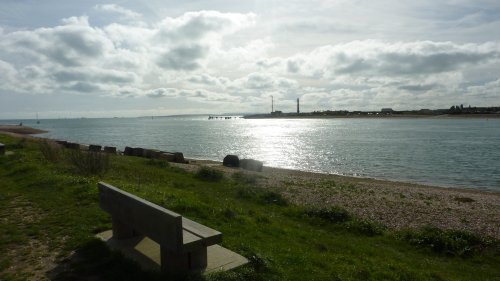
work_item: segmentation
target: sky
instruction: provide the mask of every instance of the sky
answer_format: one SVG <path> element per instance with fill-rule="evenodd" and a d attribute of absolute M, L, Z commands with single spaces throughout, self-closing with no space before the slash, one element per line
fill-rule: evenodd
<path fill-rule="evenodd" d="M 302 112 L 321 110 L 378 110 L 389 107 L 395 110 L 448 108 L 453 105 L 500 106 L 500 1 L 496 0 L 411 0 L 311 0 L 307 1 L 287 0 L 242 1 L 224 0 L 202 1 L 130 1 L 0 0 L 0 119 L 34 118 L 37 113 L 42 118 L 123 117 L 190 114 L 255 113 L 271 112 L 271 96 L 276 110 L 292 113 L 299 97 Z"/>

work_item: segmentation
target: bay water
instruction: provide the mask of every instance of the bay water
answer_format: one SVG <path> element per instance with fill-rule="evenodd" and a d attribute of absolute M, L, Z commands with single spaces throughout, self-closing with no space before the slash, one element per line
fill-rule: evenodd
<path fill-rule="evenodd" d="M 83 119 L 64 119 L 42 120 L 39 125 L 33 120 L 3 120 L 0 124 L 23 122 L 27 126 L 43 129 L 50 132 L 36 136 L 71 141 L 86 144 L 97 144 L 116 147 L 121 151 L 126 146 L 158 149 L 173 152 L 182 152 L 189 158 L 221 161 L 228 154 L 234 154 L 242 158 L 251 158 L 263 161 L 265 166 L 344 175 L 411 182 L 431 185 L 500 191 L 500 119 L 451 118 L 399 119 L 395 118 L 377 119 L 248 119 L 237 118 L 208 120 L 208 116 L 183 116 L 178 117 Z"/>

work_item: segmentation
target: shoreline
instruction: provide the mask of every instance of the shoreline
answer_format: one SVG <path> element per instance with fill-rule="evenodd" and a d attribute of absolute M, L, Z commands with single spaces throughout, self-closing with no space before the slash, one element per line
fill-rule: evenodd
<path fill-rule="evenodd" d="M 42 130 L 33 128 L 31 127 L 20 125 L 0 125 L 0 132 L 13 133 L 13 134 L 24 135 L 29 135 L 47 133 L 47 131 Z"/>
<path fill-rule="evenodd" d="M 453 115 L 449 114 L 437 115 L 410 115 L 412 114 L 404 115 L 385 114 L 381 115 L 296 115 L 296 113 L 285 113 L 282 115 L 259 114 L 243 116 L 244 119 L 500 119 L 500 114 L 465 114 Z"/>
<path fill-rule="evenodd" d="M 237 172 L 253 179 L 256 186 L 282 194 L 290 203 L 302 206 L 318 208 L 326 208 L 340 206 L 359 218 L 374 221 L 390 229 L 400 230 L 409 228 L 414 229 L 429 226 L 437 227 L 441 229 L 449 229 L 469 231 L 482 237 L 500 238 L 500 192 L 487 190 L 468 189 L 456 187 L 443 187 L 369 178 L 361 178 L 270 167 L 264 167 L 262 172 L 252 172 L 237 168 L 224 167 L 221 162 L 208 160 L 189 159 L 189 164 L 171 164 L 194 174 L 202 165 L 222 171 L 228 177 L 232 177 Z"/>
<path fill-rule="evenodd" d="M 500 241 L 500 192 L 487 190 L 470 189 L 455 187 L 443 187 L 369 178 L 364 178 L 270 167 L 264 166 L 262 172 L 254 172 L 241 169 L 226 167 L 219 161 L 194 159 L 187 157 L 188 163 L 170 163 L 171 166 L 177 167 L 192 173 L 196 173 L 200 167 L 204 166 L 221 171 L 229 178 L 238 173 L 253 186 L 266 189 L 270 192 L 279 193 L 289 202 L 296 205 L 315 208 L 328 208 L 336 206 L 344 208 L 351 214 L 362 219 L 378 223 L 390 229 L 416 229 L 428 226 L 432 226 L 442 229 L 464 230 L 485 238 L 490 237 Z M 7 132 L 1 132 L 15 137 L 39 140 L 54 140 Z"/>

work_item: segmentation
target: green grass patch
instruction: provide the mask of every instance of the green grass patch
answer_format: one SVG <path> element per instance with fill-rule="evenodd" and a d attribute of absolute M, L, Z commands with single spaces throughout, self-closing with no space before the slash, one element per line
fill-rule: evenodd
<path fill-rule="evenodd" d="M 418 247 L 428 249 L 436 253 L 448 255 L 461 256 L 465 256 L 475 254 L 487 248 L 498 247 L 497 242 L 482 239 L 468 232 L 457 230 L 443 230 L 433 227 L 426 227 L 419 230 L 408 230 L 400 232 L 397 236 L 401 239 L 409 242 L 409 243 Z"/>
<path fill-rule="evenodd" d="M 217 182 L 222 180 L 224 177 L 224 176 L 223 172 L 212 168 L 204 167 L 202 167 L 197 171 L 196 176 L 197 178 L 202 180 L 209 181 Z"/>

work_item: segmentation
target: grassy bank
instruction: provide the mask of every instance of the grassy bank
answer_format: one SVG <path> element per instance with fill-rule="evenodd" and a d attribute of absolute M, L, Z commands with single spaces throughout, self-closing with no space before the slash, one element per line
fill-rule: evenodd
<path fill-rule="evenodd" d="M 188 276 L 193 279 L 204 278 L 210 280 L 498 280 L 500 259 L 497 242 L 486 240 L 464 232 L 433 229 L 398 231 L 387 230 L 369 221 L 359 219 L 341 208 L 307 208 L 293 205 L 275 191 L 261 188 L 256 184 L 251 174 L 238 173 L 230 177 L 208 168 L 193 174 L 165 162 L 125 156 L 97 157 L 72 153 L 41 144 L 1 135 L 0 140 L 12 154 L 0 156 L 0 253 L 0 280 L 48 279 L 65 280 L 154 280 L 164 278 L 160 274 L 142 271 L 138 266 L 106 248 L 104 244 L 94 238 L 95 233 L 111 228 L 109 216 L 99 209 L 96 183 L 102 180 L 222 232 L 224 236 L 223 246 L 244 255 L 251 263 L 232 272 L 215 274 L 207 277 Z"/>

